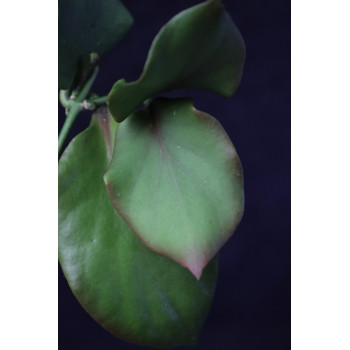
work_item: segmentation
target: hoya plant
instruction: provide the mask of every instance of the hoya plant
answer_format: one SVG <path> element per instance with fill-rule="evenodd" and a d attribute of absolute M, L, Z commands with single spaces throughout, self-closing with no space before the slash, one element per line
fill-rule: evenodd
<path fill-rule="evenodd" d="M 140 77 L 135 81 L 117 80 L 107 96 L 98 96 L 91 91 L 104 54 L 126 35 L 133 23 L 132 16 L 120 0 L 59 0 L 59 59 L 58 78 L 61 102 L 66 111 L 66 119 L 59 136 L 59 261 L 72 292 L 86 311 L 103 327 L 117 337 L 128 342 L 149 347 L 170 347 L 180 345 L 195 345 L 213 299 L 218 273 L 218 252 L 234 232 L 242 217 L 244 201 L 242 167 L 234 146 L 220 123 L 212 116 L 195 108 L 195 102 L 189 96 L 182 98 L 164 98 L 161 94 L 178 89 L 202 89 L 231 98 L 240 83 L 245 56 L 244 42 L 237 28 L 220 0 L 208 0 L 181 12 L 164 25 L 154 39 Z M 63 152 L 64 142 L 78 114 L 84 110 L 91 110 L 91 122 L 88 128 L 76 136 Z"/>

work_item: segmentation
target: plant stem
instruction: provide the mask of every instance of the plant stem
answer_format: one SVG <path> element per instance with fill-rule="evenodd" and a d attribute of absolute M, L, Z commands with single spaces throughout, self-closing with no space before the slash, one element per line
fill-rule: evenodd
<path fill-rule="evenodd" d="M 61 103 L 62 106 L 66 108 L 69 108 L 70 101 L 69 97 L 69 93 L 68 90 L 61 90 L 59 94 L 59 99 Z"/>
<path fill-rule="evenodd" d="M 105 96 L 101 97 L 96 97 L 84 100 L 83 103 L 83 108 L 89 110 L 94 110 L 99 107 L 100 107 L 106 103 L 108 99 L 108 96 Z"/>
<path fill-rule="evenodd" d="M 69 111 L 66 117 L 66 119 L 62 128 L 59 134 L 58 141 L 58 153 L 60 153 L 65 140 L 77 116 L 83 108 L 81 104 L 82 103 L 74 102 L 76 101 L 71 101 Z"/>
<path fill-rule="evenodd" d="M 89 102 L 91 102 L 97 106 L 99 106 L 106 103 L 108 99 L 108 96 L 104 96 L 102 97 L 98 97 L 94 99 L 89 100 Z"/>
<path fill-rule="evenodd" d="M 99 68 L 100 67 L 96 66 L 93 71 L 91 75 L 84 86 L 83 87 L 80 92 L 76 99 L 76 101 L 81 102 L 86 98 L 96 77 L 98 73 Z"/>
<path fill-rule="evenodd" d="M 99 67 L 95 67 L 91 75 L 79 93 L 76 99 L 72 100 L 68 98 L 68 91 L 60 91 L 60 101 L 63 106 L 68 109 L 68 113 L 66 119 L 62 128 L 59 134 L 58 141 L 58 154 L 61 150 L 70 130 L 77 116 L 83 109 L 82 101 L 86 98 L 97 75 Z"/>

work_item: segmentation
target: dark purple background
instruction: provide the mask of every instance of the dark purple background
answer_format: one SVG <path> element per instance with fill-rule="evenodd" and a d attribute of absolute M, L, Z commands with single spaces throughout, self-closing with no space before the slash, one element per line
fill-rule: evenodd
<path fill-rule="evenodd" d="M 223 125 L 237 149 L 244 169 L 246 202 L 243 220 L 231 240 L 222 248 L 217 289 L 209 316 L 202 332 L 198 349 L 205 350 L 290 350 L 290 148 L 290 0 L 240 0 L 234 1 L 222 0 L 241 32 L 246 44 L 247 56 L 241 85 L 235 95 L 229 99 L 207 92 L 187 90 L 171 94 L 171 96 L 188 96 L 194 99 L 196 108 L 207 112 L 216 117 Z M 176 13 L 202 1 L 186 0 L 123 0 L 135 18 L 135 24 L 123 42 L 102 59 L 99 74 L 92 91 L 100 95 L 106 95 L 115 81 L 119 79 L 134 80 L 140 75 L 152 40 L 160 28 Z M 60 269 L 59 274 L 59 349 L 109 350 L 116 349 L 120 350 L 143 349 L 116 339 L 96 323 L 81 307 L 73 296 Z M 89 122 L 89 113 L 84 113 L 78 117 L 77 124 L 71 133 L 71 137 L 87 126 Z M 63 109 L 59 107 L 59 128 L 64 120 Z"/>

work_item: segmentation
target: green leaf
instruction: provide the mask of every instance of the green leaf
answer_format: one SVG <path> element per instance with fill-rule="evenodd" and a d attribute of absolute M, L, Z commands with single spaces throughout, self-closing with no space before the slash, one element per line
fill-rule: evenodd
<path fill-rule="evenodd" d="M 63 271 L 74 294 L 89 314 L 106 329 L 123 340 L 145 346 L 165 347 L 179 345 L 194 345 L 209 309 L 214 293 L 217 274 L 217 257 L 210 263 L 204 273 L 201 281 L 197 281 L 190 272 L 172 261 L 153 252 L 144 246 L 114 209 L 109 199 L 103 179 L 103 175 L 110 159 L 113 138 L 108 119 L 102 115 L 94 115 L 92 125 L 72 141 L 62 156 L 59 163 L 59 258 Z"/>
<path fill-rule="evenodd" d="M 135 111 L 140 104 L 155 93 L 183 88 L 197 88 L 211 91 L 227 97 L 232 96 L 239 85 L 241 78 L 245 56 L 245 49 L 244 42 L 237 28 L 219 0 L 209 0 L 178 14 L 163 27 L 153 41 L 142 75 L 137 81 L 128 83 L 123 79 L 116 82 L 109 94 L 109 108 L 114 118 L 119 122 L 123 121 L 128 115 Z"/>
<path fill-rule="evenodd" d="M 109 169 L 106 173 L 105 180 L 111 200 L 117 210 L 146 246 L 158 253 L 172 259 L 188 269 L 199 279 L 203 269 L 232 234 L 242 217 L 244 197 L 243 190 L 243 176 L 240 161 L 233 145 L 222 127 L 213 117 L 194 108 L 190 99 L 155 99 L 146 109 L 136 112 L 123 123 L 118 126 L 113 157 Z"/>
<path fill-rule="evenodd" d="M 103 55 L 121 40 L 129 30 L 133 22 L 133 20 L 129 12 L 119 0 L 105 0 L 101 1 L 91 0 L 59 0 L 58 38 L 59 38 L 58 55 L 59 66 L 58 71 L 58 81 L 59 89 L 69 89 L 78 73 L 89 60 L 89 53 L 96 52 L 100 57 Z"/>

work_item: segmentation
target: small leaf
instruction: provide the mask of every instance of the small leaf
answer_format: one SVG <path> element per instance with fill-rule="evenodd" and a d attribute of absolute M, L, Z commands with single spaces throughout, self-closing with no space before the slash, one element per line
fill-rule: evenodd
<path fill-rule="evenodd" d="M 136 112 L 123 123 L 118 126 L 113 157 L 108 171 L 104 177 L 112 202 L 117 210 L 146 246 L 158 253 L 172 259 L 188 269 L 199 279 L 203 269 L 232 234 L 241 219 L 243 211 L 243 177 L 241 165 L 235 149 L 221 125 L 212 117 L 193 108 L 192 101 L 187 99 L 155 99 L 146 109 Z"/>
<path fill-rule="evenodd" d="M 108 196 L 103 179 L 104 172 L 108 164 L 113 139 L 110 127 L 115 128 L 115 123 L 110 124 L 104 116 L 95 115 L 91 126 L 72 141 L 62 156 L 59 165 L 59 258 L 63 271 L 74 294 L 86 311 L 106 329 L 119 338 L 135 344 L 153 347 L 166 347 L 180 345 L 194 345 L 209 309 L 214 294 L 217 272 L 217 257 L 210 263 L 199 283 L 187 270 L 170 260 L 154 253 L 143 245 L 113 208 Z"/>
<path fill-rule="evenodd" d="M 89 59 L 89 54 L 93 52 L 97 53 L 100 58 L 103 55 L 121 40 L 129 30 L 133 22 L 133 20 L 129 12 L 119 0 L 105 0 L 101 1 L 91 0 L 59 0 L 58 7 L 59 14 L 58 25 L 58 35 L 59 39 L 58 54 L 59 67 L 58 72 L 58 84 L 60 89 L 66 89 L 70 88 L 78 72 L 86 64 Z"/>
<path fill-rule="evenodd" d="M 183 88 L 197 88 L 211 91 L 228 97 L 232 96 L 240 83 L 245 56 L 245 49 L 244 42 L 237 28 L 219 0 L 209 0 L 178 14 L 163 27 L 153 41 L 142 75 L 137 81 L 128 83 L 123 79 L 116 82 L 109 95 L 109 108 L 114 118 L 119 122 L 123 121 L 128 115 L 135 111 L 140 104 L 155 93 Z"/>

